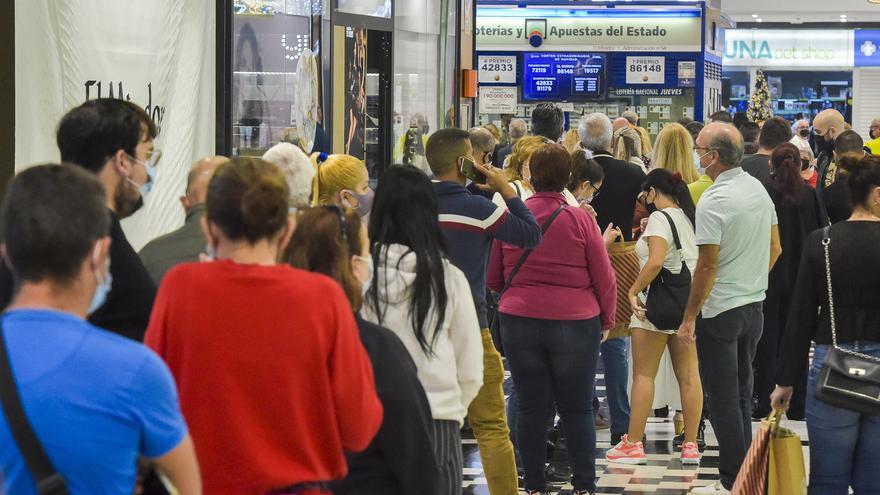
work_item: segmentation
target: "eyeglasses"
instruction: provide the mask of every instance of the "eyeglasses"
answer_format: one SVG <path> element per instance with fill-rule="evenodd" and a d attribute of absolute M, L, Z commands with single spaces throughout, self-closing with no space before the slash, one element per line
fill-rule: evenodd
<path fill-rule="evenodd" d="M 345 213 L 342 207 L 338 205 L 334 204 L 330 204 L 326 205 L 322 205 L 322 207 L 332 212 L 337 212 L 340 226 L 340 238 L 346 246 L 348 243 L 347 238 L 345 218 Z"/>
<path fill-rule="evenodd" d="M 154 149 L 147 152 L 146 160 L 140 160 L 133 156 L 126 153 L 127 156 L 133 161 L 141 164 L 148 169 L 156 168 L 162 156 L 162 151 L 158 149 Z"/>
<path fill-rule="evenodd" d="M 716 151 L 718 151 L 714 148 L 702 147 L 694 147 L 693 149 L 696 151 L 704 150 L 709 152 Z"/>

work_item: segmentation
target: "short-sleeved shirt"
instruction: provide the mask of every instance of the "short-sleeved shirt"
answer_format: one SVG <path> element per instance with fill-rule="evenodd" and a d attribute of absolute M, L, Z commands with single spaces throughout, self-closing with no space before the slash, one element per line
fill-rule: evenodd
<path fill-rule="evenodd" d="M 673 273 L 678 274 L 681 270 L 681 260 L 683 255 L 686 265 L 692 274 L 694 273 L 698 256 L 698 249 L 696 245 L 694 227 L 681 208 L 667 208 L 662 211 L 670 215 L 674 221 L 682 248 L 682 255 L 680 256 L 675 246 L 674 239 L 668 220 L 661 212 L 655 212 L 651 214 L 642 236 L 636 244 L 636 253 L 639 258 L 641 270 L 646 265 L 649 257 L 648 237 L 655 236 L 662 238 L 667 241 L 667 253 L 664 262 L 664 267 Z"/>
<path fill-rule="evenodd" d="M 181 413 L 173 379 L 168 369 L 158 356 L 143 345 L 93 326 L 74 315 L 46 310 L 15 310 L 2 315 L 2 326 L 14 374 L 24 409 L 51 462 L 65 479 L 71 494 L 114 494 L 133 493 L 136 476 L 136 462 L 139 454 L 150 458 L 163 456 L 178 446 L 188 432 Z M 5 416 L 0 413 L 0 470 L 3 474 L 0 491 L 12 494 L 36 494 L 35 486 L 9 428 Z"/>
<path fill-rule="evenodd" d="M 768 277 L 771 226 L 778 224 L 774 204 L 762 184 L 740 168 L 736 167 L 720 174 L 713 185 L 706 190 L 697 206 L 696 221 L 696 245 L 719 245 L 719 261 L 714 286 L 702 308 L 702 317 L 712 318 L 726 311 L 752 303 L 763 301 L 768 287 Z"/>

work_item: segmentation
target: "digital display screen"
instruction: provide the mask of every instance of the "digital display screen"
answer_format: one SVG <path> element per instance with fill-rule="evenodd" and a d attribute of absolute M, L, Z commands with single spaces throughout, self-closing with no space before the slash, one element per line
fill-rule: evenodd
<path fill-rule="evenodd" d="M 602 98 L 605 92 L 606 58 L 603 54 L 528 52 L 523 54 L 523 100 L 556 100 L 575 101 Z"/>

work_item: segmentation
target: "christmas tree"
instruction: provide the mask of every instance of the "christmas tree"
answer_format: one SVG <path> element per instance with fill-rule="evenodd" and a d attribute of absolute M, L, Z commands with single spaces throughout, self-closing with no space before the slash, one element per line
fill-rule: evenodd
<path fill-rule="evenodd" d="M 757 71 L 755 89 L 750 98 L 749 106 L 747 110 L 747 116 L 750 121 L 755 122 L 765 121 L 773 117 L 770 94 L 766 79 L 762 70 L 758 69 Z"/>

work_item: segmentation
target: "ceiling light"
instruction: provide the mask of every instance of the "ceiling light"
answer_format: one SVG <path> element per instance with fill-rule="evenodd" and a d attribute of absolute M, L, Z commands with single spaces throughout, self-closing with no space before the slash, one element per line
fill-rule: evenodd
<path fill-rule="evenodd" d="M 762 23 L 763 22 L 761 18 L 756 18 L 755 21 L 759 23 Z"/>
<path fill-rule="evenodd" d="M 845 23 L 847 22 L 847 19 L 846 18 L 842 18 L 841 17 L 840 22 Z"/>
<path fill-rule="evenodd" d="M 840 18 L 847 18 L 847 15 L 846 14 L 842 14 L 841 13 Z"/>
<path fill-rule="evenodd" d="M 758 18 L 758 15 L 756 14 L 752 14 L 752 18 Z"/>

